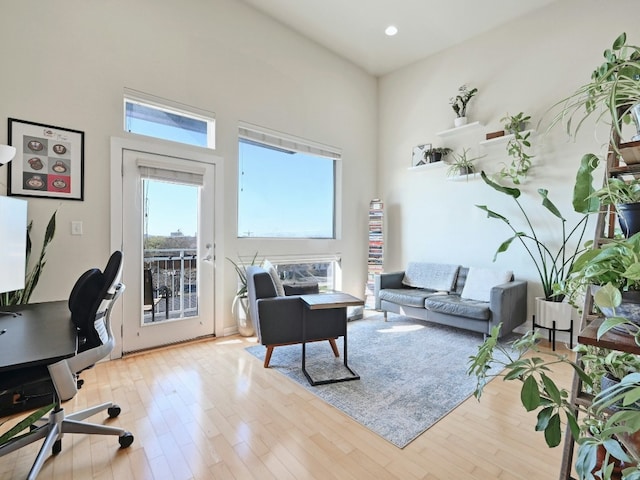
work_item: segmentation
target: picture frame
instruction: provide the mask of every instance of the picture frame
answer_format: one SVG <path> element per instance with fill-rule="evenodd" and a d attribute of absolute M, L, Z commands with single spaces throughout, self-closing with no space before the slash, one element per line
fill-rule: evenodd
<path fill-rule="evenodd" d="M 423 144 L 413 147 L 411 167 L 416 167 L 424 165 L 428 163 L 425 157 L 425 152 L 432 148 L 432 144 Z"/>
<path fill-rule="evenodd" d="M 8 174 L 7 195 L 50 198 L 84 201 L 84 132 L 76 130 L 17 119 L 8 118 L 8 136 L 10 145 L 16 147 L 16 154 L 13 160 L 8 163 Z"/>

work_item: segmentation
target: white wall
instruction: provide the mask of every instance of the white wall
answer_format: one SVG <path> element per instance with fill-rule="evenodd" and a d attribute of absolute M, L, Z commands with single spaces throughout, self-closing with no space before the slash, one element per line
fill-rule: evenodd
<path fill-rule="evenodd" d="M 5 144 L 8 117 L 85 131 L 85 202 L 29 199 L 30 217 L 34 219 L 34 237 L 40 240 L 45 224 L 54 209 L 58 208 L 58 231 L 49 252 L 46 268 L 32 301 L 65 299 L 77 277 L 87 268 L 104 265 L 109 254 L 109 137 L 122 135 L 122 96 L 124 86 L 217 113 L 217 146 L 215 154 L 224 158 L 225 190 L 224 251 L 217 251 L 218 266 L 225 269 L 224 295 L 228 313 L 236 285 L 235 273 L 224 257 L 239 254 L 340 253 L 343 260 L 344 290 L 361 296 L 366 280 L 366 220 L 369 200 L 375 196 L 376 126 L 376 79 L 342 59 L 235 0 L 111 0 L 107 1 L 59 0 L 54 2 L 1 0 L 0 42 L 3 46 L 3 68 L 0 81 L 0 141 Z M 342 148 L 342 238 L 334 241 L 279 241 L 237 240 L 236 234 L 237 125 L 240 120 Z M 84 221 L 84 236 L 70 236 L 70 220 Z M 0 169 L 0 194 L 5 192 L 6 166 Z M 233 325 L 231 318 L 225 318 L 225 328 Z"/>
<path fill-rule="evenodd" d="M 488 155 L 477 163 L 489 173 L 496 173 L 507 158 L 504 147 L 480 147 L 478 143 L 486 133 L 502 129 L 499 119 L 507 113 L 528 112 L 538 122 L 549 107 L 589 80 L 592 70 L 601 63 L 602 53 L 622 31 L 626 31 L 632 44 L 638 44 L 637 21 L 640 16 L 640 2 L 629 0 L 610 2 L 591 0 L 561 0 L 526 17 L 384 77 L 379 81 L 379 190 L 388 210 L 386 271 L 400 270 L 410 260 L 443 261 L 465 265 L 512 269 L 519 278 L 529 280 L 530 312 L 533 296 L 541 293 L 537 274 L 523 249 L 515 244 L 493 264 L 492 260 L 497 247 L 511 235 L 504 224 L 486 217 L 474 204 L 486 205 L 515 220 L 518 214 L 508 198 L 494 191 L 479 179 L 466 182 L 447 181 L 443 166 L 409 172 L 412 147 L 426 142 L 451 147 L 458 151 L 470 146 L 473 154 Z M 538 188 L 547 188 L 553 201 L 569 219 L 567 226 L 575 223 L 570 201 L 574 177 L 580 158 L 587 152 L 601 153 L 607 138 L 607 130 L 601 130 L 596 140 L 593 123 L 584 126 L 575 142 L 567 139 L 561 127 L 534 138 L 536 158 L 528 180 L 521 188 L 524 192 L 522 200 L 546 242 L 558 238 L 561 225 L 539 206 Z M 441 138 L 436 133 L 453 127 L 454 114 L 448 100 L 464 82 L 479 89 L 479 94 L 471 101 L 468 116 L 483 123 L 484 127 L 457 136 Z M 588 240 L 594 236 L 590 227 Z M 517 229 L 525 229 L 518 221 Z"/>

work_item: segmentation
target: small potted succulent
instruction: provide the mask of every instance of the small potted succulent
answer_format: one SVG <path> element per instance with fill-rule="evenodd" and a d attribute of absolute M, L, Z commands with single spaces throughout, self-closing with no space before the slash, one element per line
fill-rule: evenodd
<path fill-rule="evenodd" d="M 455 128 L 467 124 L 467 119 L 466 114 L 468 102 L 477 94 L 478 90 L 477 88 L 468 89 L 467 85 L 461 85 L 458 90 L 458 94 L 454 97 L 450 97 L 450 103 L 456 115 L 454 122 Z"/>

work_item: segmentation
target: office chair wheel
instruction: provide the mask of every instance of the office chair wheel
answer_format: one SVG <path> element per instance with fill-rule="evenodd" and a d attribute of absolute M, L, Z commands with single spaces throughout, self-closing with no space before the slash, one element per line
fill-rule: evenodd
<path fill-rule="evenodd" d="M 54 442 L 52 449 L 52 455 L 56 455 L 60 453 L 62 449 L 61 440 L 56 440 L 58 441 Z"/>
<path fill-rule="evenodd" d="M 107 409 L 107 412 L 110 418 L 116 418 L 121 412 L 121 408 L 117 405 L 113 405 Z"/>
<path fill-rule="evenodd" d="M 133 434 L 129 432 L 125 432 L 122 436 L 119 437 L 119 443 L 121 448 L 126 448 L 130 446 L 133 442 L 134 438 Z"/>

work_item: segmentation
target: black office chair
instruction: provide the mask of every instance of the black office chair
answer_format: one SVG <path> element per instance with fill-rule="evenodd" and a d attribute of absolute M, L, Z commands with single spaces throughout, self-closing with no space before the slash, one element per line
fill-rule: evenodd
<path fill-rule="evenodd" d="M 110 402 L 67 415 L 61 406 L 61 402 L 73 398 L 82 382 L 78 378 L 79 372 L 91 367 L 98 361 L 109 355 L 115 343 L 110 324 L 110 316 L 113 305 L 125 288 L 120 279 L 122 268 L 122 252 L 116 251 L 111 256 L 103 272 L 98 269 L 90 269 L 79 278 L 73 288 L 69 298 L 69 306 L 73 320 L 78 330 L 78 350 L 75 356 L 47 366 L 49 374 L 55 388 L 55 406 L 49 417 L 38 422 L 29 433 L 14 439 L 0 447 L 0 457 L 45 437 L 45 439 L 27 478 L 35 480 L 44 462 L 49 448 L 54 455 L 61 451 L 61 440 L 64 433 L 76 433 L 110 435 L 118 435 L 121 448 L 129 447 L 135 439 L 131 433 L 121 428 L 83 422 L 83 420 L 105 409 L 111 419 L 117 417 L 121 411 L 120 407 Z"/>

